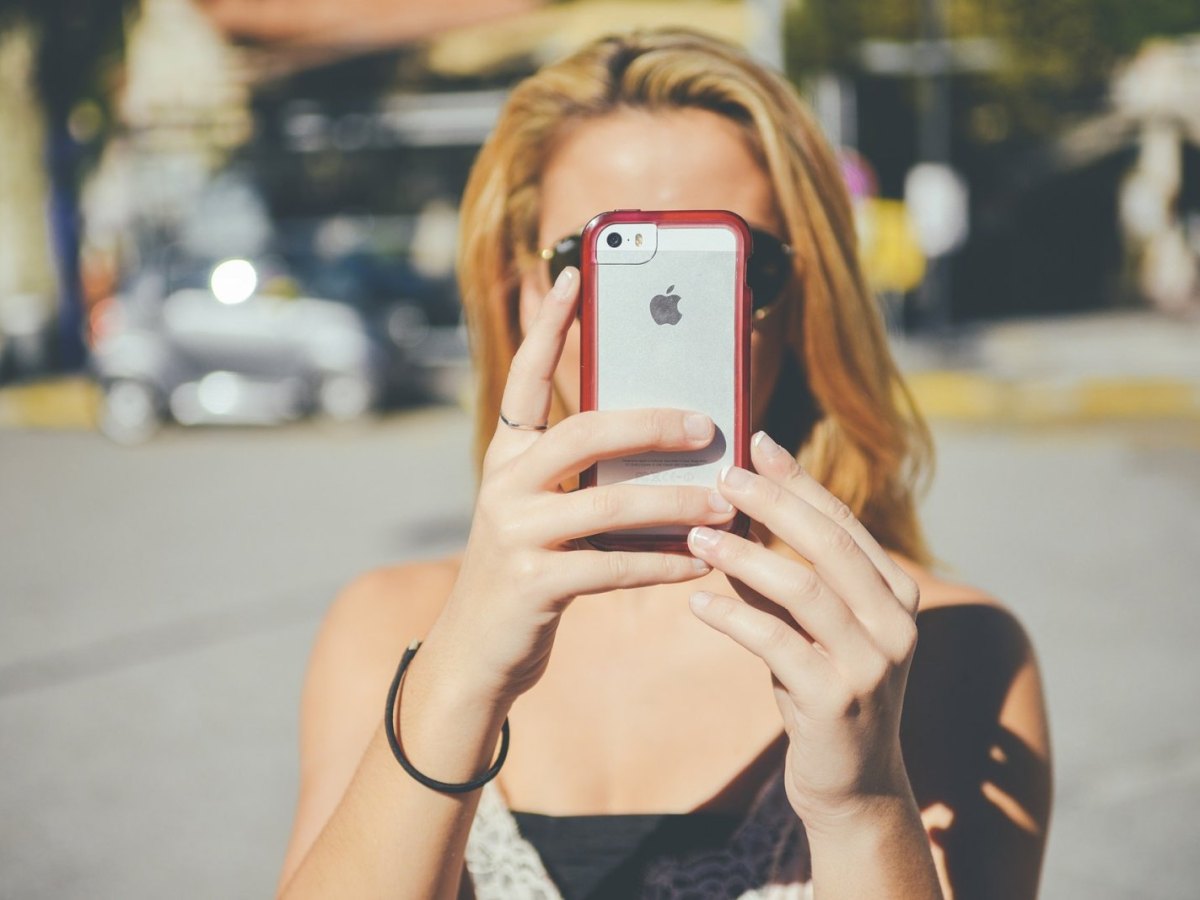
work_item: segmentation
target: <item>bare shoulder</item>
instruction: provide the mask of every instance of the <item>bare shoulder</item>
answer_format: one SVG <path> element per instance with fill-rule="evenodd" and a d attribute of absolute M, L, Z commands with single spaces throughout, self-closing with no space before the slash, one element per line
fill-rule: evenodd
<path fill-rule="evenodd" d="M 358 576 L 343 588 L 328 611 L 322 630 L 322 636 L 330 632 L 354 632 L 364 639 L 371 635 L 393 647 L 398 639 L 401 646 L 413 637 L 421 637 L 437 617 L 457 575 L 460 561 L 457 556 L 443 559 L 408 563 L 371 570 Z M 413 632 L 406 640 L 399 632 Z"/>
<path fill-rule="evenodd" d="M 998 598 L 976 587 L 948 579 L 906 561 L 897 560 L 919 584 L 921 595 L 918 617 L 918 641 L 910 678 L 911 699 L 919 702 L 925 693 L 944 699 L 947 691 L 964 691 L 968 688 L 957 676 L 969 676 L 970 698 L 977 702 L 985 702 L 999 710 L 1020 678 L 1037 677 L 1037 660 L 1032 640 L 1016 614 Z"/>
<path fill-rule="evenodd" d="M 972 684 L 980 691 L 986 685 L 997 694 L 990 699 L 999 704 L 1005 699 L 1019 677 L 1037 674 L 1037 658 L 1031 637 L 1015 612 L 998 598 L 979 588 L 946 578 L 921 567 L 902 561 L 904 568 L 917 580 L 921 593 L 918 617 L 918 644 L 910 680 L 918 678 L 918 687 L 931 688 L 929 681 L 950 682 L 953 675 L 970 672 Z"/>
<path fill-rule="evenodd" d="M 998 599 L 981 589 L 940 575 L 932 570 L 902 558 L 895 559 L 906 572 L 916 580 L 921 592 L 920 608 L 922 611 L 949 606 L 968 605 L 983 605 L 1003 609 L 1003 605 Z"/>
<path fill-rule="evenodd" d="M 291 839 L 284 865 L 284 880 L 293 871 L 338 805 L 370 740 L 382 723 L 387 690 L 405 646 L 415 638 L 423 638 L 435 621 L 458 573 L 459 559 L 450 558 L 436 561 L 412 563 L 376 569 L 354 578 L 334 599 L 318 631 L 309 660 L 300 703 L 300 789 Z"/>
<path fill-rule="evenodd" d="M 437 618 L 458 574 L 458 559 L 409 563 L 372 570 L 353 579 L 335 598 L 319 630 L 309 662 L 302 698 L 302 763 L 324 759 L 323 747 L 344 753 L 344 745 L 364 747 L 373 732 L 392 675 L 405 646 L 415 638 L 424 638 Z"/>
<path fill-rule="evenodd" d="M 1052 786 L 1050 741 L 1041 675 L 1033 642 L 1017 615 L 1000 600 L 977 588 L 948 580 L 901 560 L 901 564 L 917 581 L 922 591 L 916 648 L 910 670 L 901 728 L 904 756 L 915 795 L 927 821 L 949 896 L 1008 897 L 1035 896 L 1049 823 Z"/>

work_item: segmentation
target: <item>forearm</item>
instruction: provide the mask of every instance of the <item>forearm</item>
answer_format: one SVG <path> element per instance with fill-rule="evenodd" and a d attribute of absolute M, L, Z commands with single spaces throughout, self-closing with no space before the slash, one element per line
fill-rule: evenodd
<path fill-rule="evenodd" d="M 285 898 L 344 896 L 453 900 L 458 894 L 467 839 L 481 793 L 445 794 L 423 786 L 406 773 L 392 755 L 381 722 L 341 802 L 281 895 Z M 432 632 L 405 672 L 397 718 L 398 732 L 406 756 L 420 770 L 441 781 L 458 782 L 475 778 L 491 764 L 507 709 L 461 679 L 445 649 Z"/>
<path fill-rule="evenodd" d="M 809 830 L 808 837 L 812 861 L 814 896 L 817 900 L 834 900 L 869 897 L 875 900 L 944 900 L 927 835 L 915 802 L 911 797 L 888 798 L 854 819 L 819 831 Z"/>

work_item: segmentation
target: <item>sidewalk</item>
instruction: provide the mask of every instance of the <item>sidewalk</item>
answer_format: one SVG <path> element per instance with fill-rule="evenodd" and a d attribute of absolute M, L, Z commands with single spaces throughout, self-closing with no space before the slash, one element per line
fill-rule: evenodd
<path fill-rule="evenodd" d="M 930 419 L 979 422 L 1037 423 L 1143 419 L 1200 419 L 1200 321 L 1181 321 L 1144 311 L 1019 320 L 979 325 L 946 338 L 897 338 L 892 341 L 895 354 L 921 409 Z"/>
<path fill-rule="evenodd" d="M 1040 423 L 1151 419 L 1200 419 L 1200 320 L 1178 321 L 1145 310 L 1031 319 L 971 326 L 945 338 L 893 337 L 893 350 L 921 409 L 931 420 L 1036 424 Z M 99 401 L 99 389 L 83 376 L 67 376 L 0 389 L 0 428 L 93 429 Z"/>

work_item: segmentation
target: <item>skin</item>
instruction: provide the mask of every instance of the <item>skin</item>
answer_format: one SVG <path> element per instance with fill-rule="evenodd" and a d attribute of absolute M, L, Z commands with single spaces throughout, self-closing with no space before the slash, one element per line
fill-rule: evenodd
<path fill-rule="evenodd" d="M 574 414 L 543 434 L 499 428 L 488 451 L 470 538 L 462 557 L 371 572 L 348 587 L 334 604 L 314 649 L 302 708 L 302 782 L 295 827 L 281 879 L 289 895 L 319 895 L 320 874 L 364 877 L 355 846 L 388 838 L 375 797 L 411 789 L 379 749 L 379 707 L 403 646 L 414 636 L 427 637 L 408 674 L 398 719 L 411 759 L 436 778 L 462 781 L 487 767 L 505 714 L 514 737 L 497 784 L 511 808 L 557 815 L 630 812 L 744 811 L 762 783 L 783 763 L 788 798 L 808 833 L 817 897 L 1034 897 L 1049 818 L 1049 746 L 1040 680 L 1031 647 L 1020 625 L 997 601 L 884 551 L 846 509 L 765 436 L 754 438 L 753 471 L 735 470 L 713 489 L 667 488 L 636 494 L 618 487 L 564 495 L 556 486 L 595 459 L 636 448 L 701 446 L 712 434 L 704 420 L 695 439 L 685 433 L 686 410 Z M 728 208 L 777 235 L 780 230 L 770 184 L 733 124 L 711 113 L 691 110 L 666 113 L 621 112 L 576 126 L 559 144 L 544 174 L 541 244 L 573 232 L 599 210 L 615 208 Z M 533 269 L 522 282 L 519 313 L 526 336 L 508 379 L 502 408 L 515 421 L 544 421 L 552 382 L 573 412 L 578 404 L 577 274 L 572 271 L 551 291 L 544 269 Z M 766 543 L 697 529 L 690 544 L 693 558 L 660 554 L 606 554 L 570 549 L 572 537 L 650 520 L 722 523 L 734 506 L 751 515 Z M 779 330 L 764 326 L 752 338 L 755 418 L 761 419 L 778 368 Z M 444 846 L 460 847 L 474 809 L 469 804 L 445 820 Z M 437 735 L 431 720 L 446 703 L 461 711 L 459 732 Z M 405 896 L 455 896 L 461 884 L 453 878 Z M 400 884 L 379 865 L 377 884 Z"/>

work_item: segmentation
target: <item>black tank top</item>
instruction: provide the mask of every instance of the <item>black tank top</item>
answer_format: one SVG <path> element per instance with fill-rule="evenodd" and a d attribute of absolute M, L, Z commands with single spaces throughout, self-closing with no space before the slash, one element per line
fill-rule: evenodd
<path fill-rule="evenodd" d="M 726 843 L 744 817 L 733 813 L 634 814 L 555 816 L 512 810 L 521 834 L 536 848 L 547 870 L 565 900 L 601 900 L 636 897 L 645 865 L 664 857 L 679 857 L 694 851 L 716 848 Z"/>

